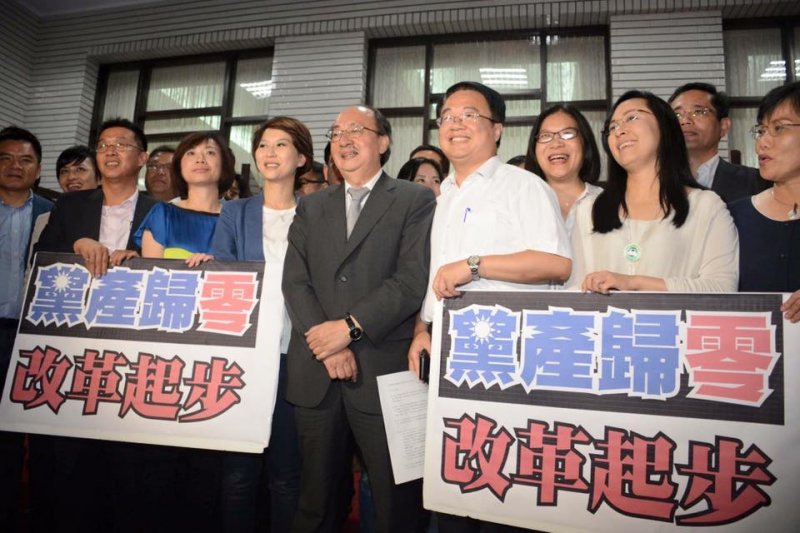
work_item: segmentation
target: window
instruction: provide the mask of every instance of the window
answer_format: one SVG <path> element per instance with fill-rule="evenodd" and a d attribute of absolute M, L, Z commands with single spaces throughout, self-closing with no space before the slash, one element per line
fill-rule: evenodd
<path fill-rule="evenodd" d="M 572 103 L 583 111 L 598 137 L 608 108 L 609 82 L 607 59 L 607 33 L 605 28 L 590 28 L 579 32 L 561 31 L 557 33 L 539 32 L 467 35 L 425 38 L 373 40 L 370 44 L 370 73 L 368 87 L 368 101 L 382 111 L 393 124 L 393 156 L 387 164 L 387 171 L 395 176 L 412 149 L 422 143 L 438 145 L 436 106 L 449 86 L 459 81 L 470 80 L 479 81 L 503 94 L 507 107 L 507 117 L 499 153 L 504 161 L 514 156 L 526 153 L 529 134 L 535 118 L 545 107 L 555 103 Z"/>
<path fill-rule="evenodd" d="M 143 126 L 151 149 L 160 145 L 177 146 L 181 138 L 190 132 L 216 130 L 227 138 L 237 160 L 237 170 L 250 165 L 250 150 L 252 133 L 258 125 L 267 119 L 272 88 L 272 50 L 252 51 L 158 60 L 101 66 L 92 134 L 92 139 L 96 138 L 97 129 L 104 120 L 116 117 L 128 118 Z M 144 169 L 139 180 L 143 188 Z"/>
<path fill-rule="evenodd" d="M 755 142 L 748 131 L 756 123 L 757 107 L 763 96 L 773 88 L 800 79 L 800 22 L 796 19 L 784 21 L 765 20 L 752 22 L 726 21 L 724 27 L 724 43 L 727 93 L 731 96 L 731 112 L 732 126 L 728 136 L 730 149 L 741 152 L 741 164 L 757 168 L 758 162 L 755 150 Z"/>

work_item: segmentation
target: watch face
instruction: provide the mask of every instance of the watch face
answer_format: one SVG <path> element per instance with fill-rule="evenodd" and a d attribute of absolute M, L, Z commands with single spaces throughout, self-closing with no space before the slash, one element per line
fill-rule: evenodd
<path fill-rule="evenodd" d="M 362 336 L 363 332 L 360 328 L 354 327 L 349 332 L 351 340 L 355 341 L 359 340 Z"/>

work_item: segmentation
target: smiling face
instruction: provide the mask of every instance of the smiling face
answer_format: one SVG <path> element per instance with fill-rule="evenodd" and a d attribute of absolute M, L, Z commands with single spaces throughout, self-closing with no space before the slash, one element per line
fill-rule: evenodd
<path fill-rule="evenodd" d="M 432 165 L 428 163 L 423 163 L 418 168 L 415 176 L 413 180 L 414 182 L 425 186 L 432 190 L 437 197 L 440 195 L 440 185 L 441 181 L 438 173 Z"/>
<path fill-rule="evenodd" d="M 536 142 L 535 147 L 536 160 L 541 168 L 545 178 L 549 182 L 567 182 L 580 180 L 579 173 L 583 163 L 583 144 L 579 133 L 574 138 L 565 141 L 558 135 L 554 135 L 553 140 L 548 143 L 542 143 Z M 538 134 L 547 133 L 556 133 L 571 128 L 578 131 L 578 125 L 575 119 L 568 114 L 560 111 L 545 118 Z"/>
<path fill-rule="evenodd" d="M 458 117 L 463 113 L 479 113 L 481 117 L 474 121 L 463 121 L 458 119 L 448 123 L 443 123 L 439 130 L 439 144 L 455 169 L 458 177 L 465 177 L 474 171 L 481 165 L 496 154 L 497 150 L 496 144 L 501 135 L 503 126 L 488 119 L 491 115 L 488 102 L 479 92 L 468 90 L 459 90 L 446 99 L 442 104 L 441 116 L 450 115 Z"/>
<path fill-rule="evenodd" d="M 633 98 L 624 101 L 615 109 L 609 124 L 619 124 L 618 128 L 608 136 L 609 148 L 615 160 L 629 173 L 644 169 L 656 168 L 658 146 L 660 141 L 660 134 L 657 123 L 644 98 Z"/>
<path fill-rule="evenodd" d="M 111 127 L 102 131 L 97 141 L 97 145 L 104 144 L 112 145 L 119 142 L 130 146 L 122 151 L 110 145 L 106 151 L 97 153 L 98 170 L 104 182 L 126 182 L 135 183 L 138 178 L 138 173 L 147 160 L 147 153 L 141 149 L 133 131 L 123 127 Z"/>
<path fill-rule="evenodd" d="M 768 132 L 762 135 L 756 143 L 756 150 L 759 160 L 759 170 L 762 177 L 768 180 L 777 182 L 800 181 L 800 126 L 785 126 L 778 136 L 773 136 Z M 786 124 L 800 124 L 800 113 L 792 106 L 790 101 L 785 101 L 776 107 L 772 114 L 766 117 L 761 125 Z"/>
<path fill-rule="evenodd" d="M 183 156 L 180 161 L 181 174 L 190 190 L 193 186 L 204 186 L 213 185 L 215 188 L 220 179 L 222 164 L 222 159 L 221 150 L 217 143 L 212 139 L 205 139 L 193 147 L 188 149 Z"/>
<path fill-rule="evenodd" d="M 297 169 L 305 164 L 306 160 L 305 156 L 299 153 L 294 145 L 290 134 L 280 129 L 268 128 L 264 132 L 254 154 L 256 164 L 266 183 L 271 182 L 289 181 L 293 183 Z"/>
<path fill-rule="evenodd" d="M 68 163 L 61 167 L 58 176 L 58 181 L 60 186 L 64 192 L 68 192 L 80 190 L 95 189 L 98 185 L 97 173 L 91 159 L 87 158 L 82 161 L 77 163 Z"/>
<path fill-rule="evenodd" d="M 331 129 L 333 130 L 348 131 L 354 128 L 362 127 L 371 129 L 364 129 L 357 135 L 342 135 L 336 140 L 331 142 L 331 153 L 332 159 L 344 179 L 352 183 L 365 183 L 379 172 L 381 166 L 380 157 L 389 147 L 389 137 L 369 130 L 379 130 L 376 118 L 370 110 L 363 107 L 358 106 L 345 109 L 340 113 Z"/>
<path fill-rule="evenodd" d="M 32 187 L 39 175 L 40 167 L 33 145 L 27 141 L 10 140 L 0 141 L 0 191 L 11 193 L 22 193 L 28 191 Z"/>

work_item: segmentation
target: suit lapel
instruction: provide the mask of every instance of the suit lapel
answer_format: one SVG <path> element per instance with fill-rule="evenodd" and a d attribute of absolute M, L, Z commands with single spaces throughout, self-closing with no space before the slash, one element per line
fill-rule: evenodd
<path fill-rule="evenodd" d="M 378 180 L 369 195 L 348 241 L 347 239 L 342 262 L 352 253 L 369 234 L 383 215 L 387 211 L 394 201 L 394 189 L 396 185 L 393 179 L 384 172 Z M 344 226 L 346 235 L 346 218 L 344 215 L 344 206 L 342 206 L 342 220 L 345 221 Z"/>
<path fill-rule="evenodd" d="M 87 220 L 86 228 L 88 229 L 86 237 L 87 236 L 95 240 L 99 240 L 100 228 L 102 217 L 103 193 L 101 187 L 92 192 L 88 199 L 86 212 Z"/>
<path fill-rule="evenodd" d="M 323 220 L 325 220 L 328 226 L 326 232 L 329 236 L 328 242 L 333 252 L 332 257 L 342 258 L 346 244 L 346 207 L 344 194 L 345 188 L 344 183 L 335 187 L 329 187 L 323 194 L 328 194 L 324 206 L 324 213 Z"/>

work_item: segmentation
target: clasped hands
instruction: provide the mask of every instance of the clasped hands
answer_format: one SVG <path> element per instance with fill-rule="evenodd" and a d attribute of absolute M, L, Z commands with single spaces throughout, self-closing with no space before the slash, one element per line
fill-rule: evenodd
<path fill-rule="evenodd" d="M 325 366 L 330 378 L 356 382 L 358 371 L 355 355 L 348 347 L 351 341 L 348 327 L 344 320 L 332 320 L 315 325 L 306 332 L 305 336 L 308 345 L 317 360 Z"/>

